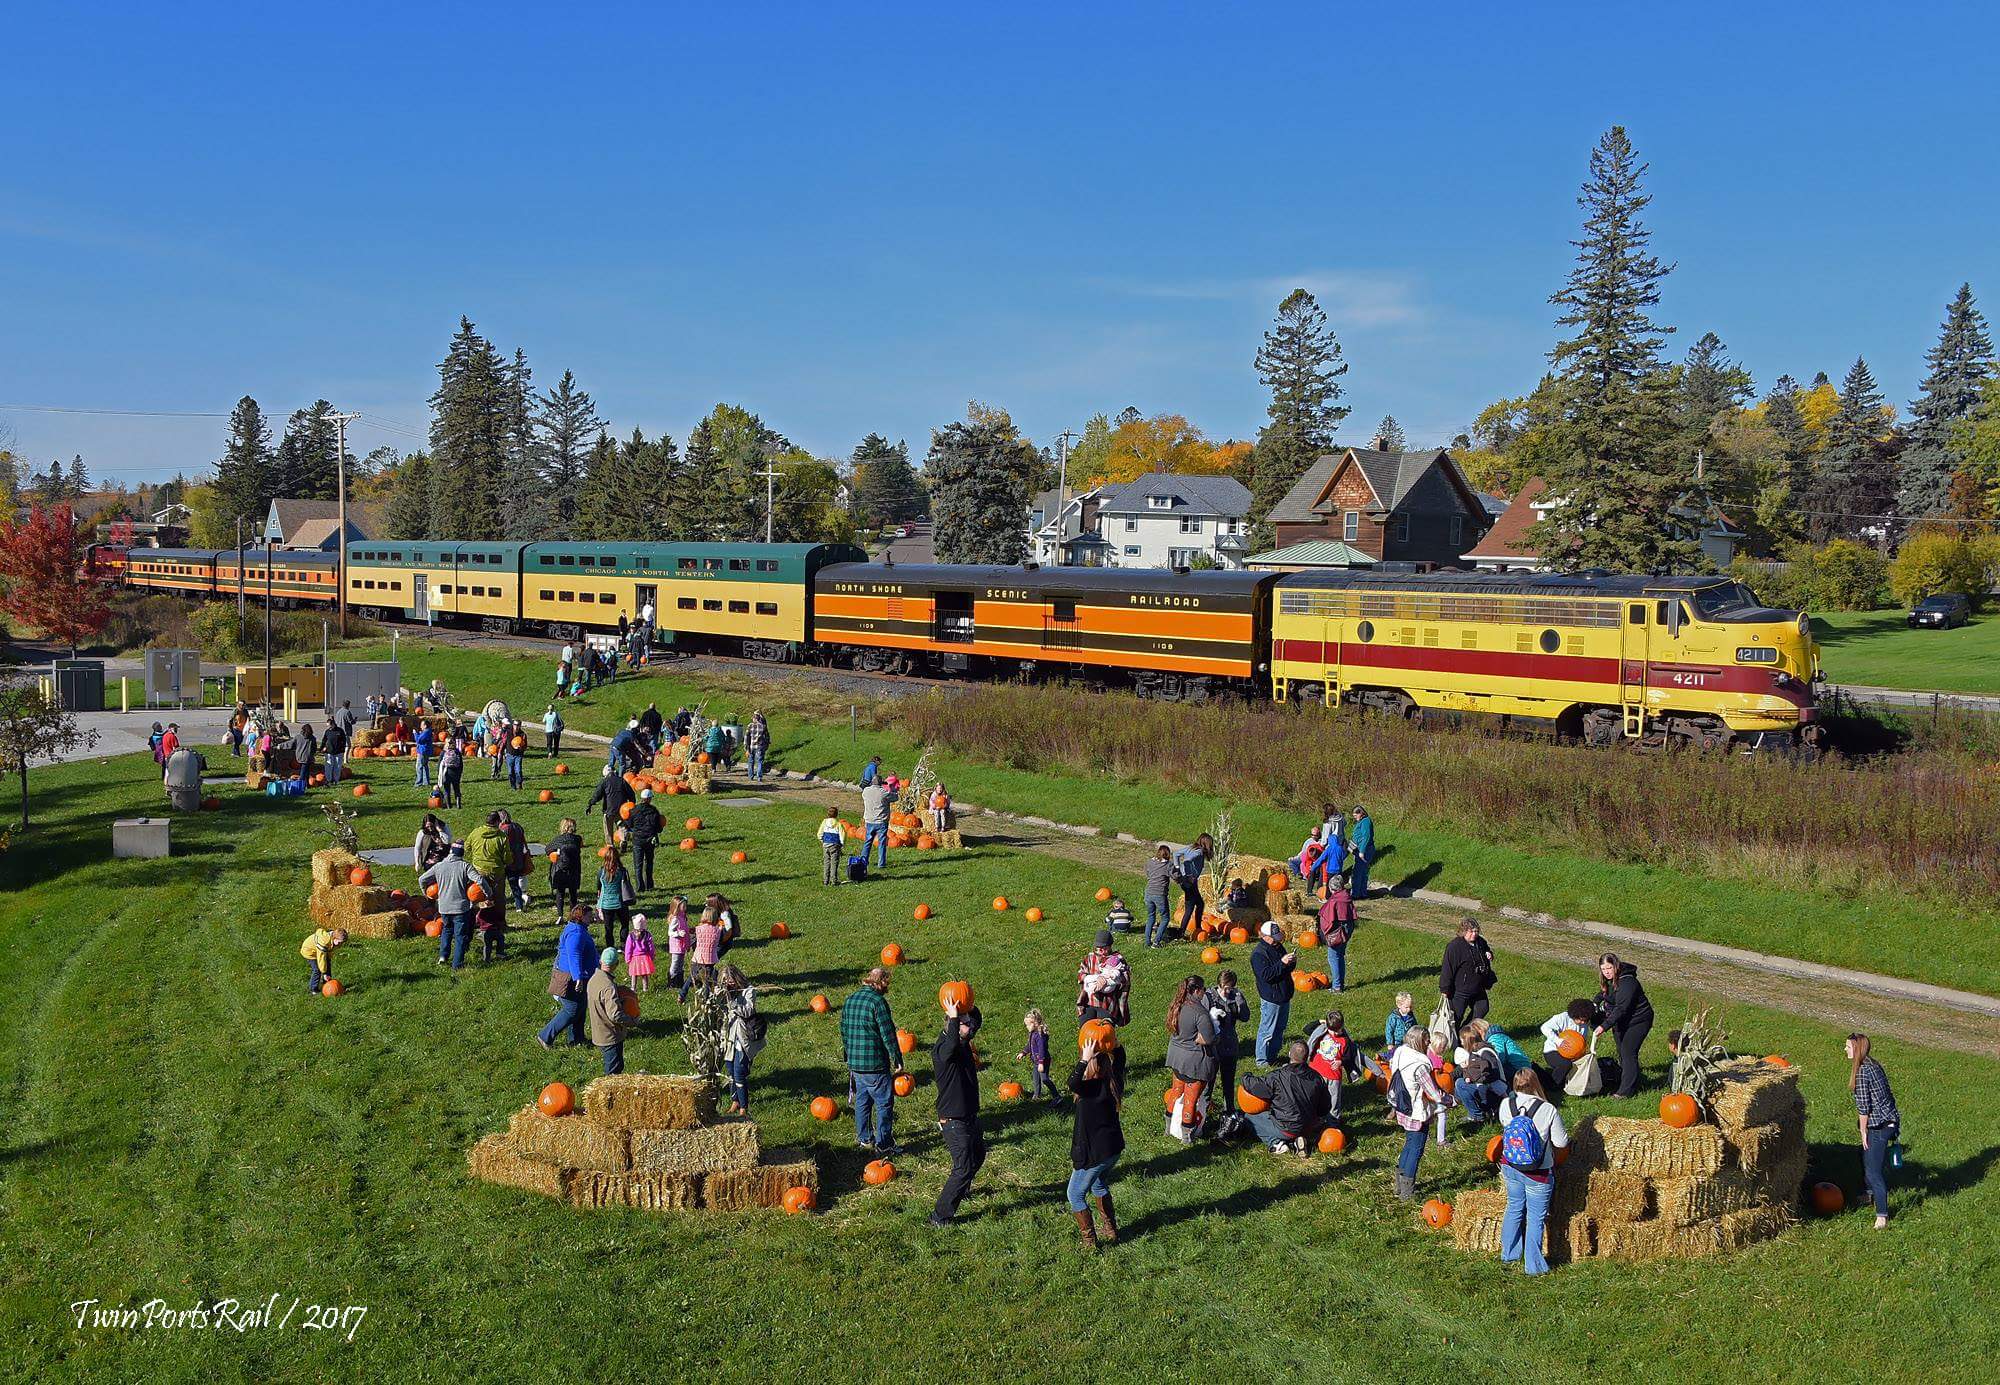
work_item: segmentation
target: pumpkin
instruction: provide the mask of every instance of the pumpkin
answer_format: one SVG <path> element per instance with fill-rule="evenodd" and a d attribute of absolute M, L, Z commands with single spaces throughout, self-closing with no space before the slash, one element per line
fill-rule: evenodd
<path fill-rule="evenodd" d="M 558 776 L 566 776 L 569 772 L 569 768 L 566 763 L 559 763 L 554 766 L 554 773 Z"/>
<path fill-rule="evenodd" d="M 1239 1083 L 1236 1089 L 1236 1103 L 1240 1110 L 1247 1114 L 1259 1114 L 1268 1110 L 1269 1102 L 1250 1093 Z"/>
<path fill-rule="evenodd" d="M 1832 1182 L 1821 1181 L 1814 1184 L 1809 1195 L 1814 1211 L 1821 1215 L 1832 1215 L 1842 1212 L 1846 1206 L 1846 1195 L 1840 1187 Z"/>
<path fill-rule="evenodd" d="M 428 800 L 428 807 L 433 810 L 440 809 L 444 806 L 442 798 L 436 795 L 432 795 Z"/>
<path fill-rule="evenodd" d="M 618 816 L 621 821 L 626 821 L 631 818 L 633 811 L 633 804 L 628 802 L 620 806 Z"/>
<path fill-rule="evenodd" d="M 937 846 L 937 839 L 929 833 L 924 833 L 917 836 L 915 843 L 917 849 L 923 851 L 934 850 Z"/>
<path fill-rule="evenodd" d="M 1265 883 L 1268 891 L 1274 893 L 1284 892 L 1289 889 L 1290 882 L 1287 874 L 1282 871 L 1275 871 L 1268 876 Z"/>
<path fill-rule="evenodd" d="M 706 750 L 697 754 L 696 761 L 699 764 L 706 765 L 710 763 L 710 756 Z"/>
<path fill-rule="evenodd" d="M 865 1165 L 862 1175 L 864 1183 L 871 1185 L 885 1184 L 895 1178 L 896 1170 L 892 1163 L 885 1159 L 876 1159 Z"/>
<path fill-rule="evenodd" d="M 1763 1060 L 1765 1064 L 1778 1068 L 1788 1068 L 1792 1066 L 1791 1062 L 1781 1055 L 1767 1055 Z"/>
<path fill-rule="evenodd" d="M 1583 1034 L 1575 1030 L 1566 1030 L 1558 1041 L 1557 1052 L 1564 1060 L 1573 1062 L 1581 1058 L 1587 1050 L 1587 1042 Z"/>
<path fill-rule="evenodd" d="M 1003 896 L 996 896 L 992 901 L 992 909 L 997 912 L 1003 912 L 1009 909 L 1010 905 L 1008 900 Z"/>
<path fill-rule="evenodd" d="M 691 852 L 695 850 L 697 846 L 696 838 L 691 837 L 684 837 L 678 844 L 679 850 L 686 852 Z"/>
<path fill-rule="evenodd" d="M 1699 1108 L 1694 1098 L 1685 1092 L 1673 1092 L 1662 1098 L 1659 1107 L 1660 1119 L 1672 1128 L 1682 1129 L 1693 1125 L 1699 1119 Z"/>
<path fill-rule="evenodd" d="M 903 950 L 900 944 L 892 943 L 881 948 L 880 959 L 883 965 L 893 967 L 900 965 L 903 959 Z"/>
<path fill-rule="evenodd" d="M 627 771 L 621 776 L 627 786 L 635 790 L 639 787 L 638 782 L 638 777 L 636 772 Z"/>
<path fill-rule="evenodd" d="M 613 849 L 610 845 L 600 846 L 597 854 L 599 859 L 605 861 L 610 861 L 615 853 Z"/>
<path fill-rule="evenodd" d="M 736 864 L 741 864 L 747 862 L 747 853 L 742 850 L 737 850 L 732 853 L 730 859 L 731 863 Z"/>
<path fill-rule="evenodd" d="M 336 997 L 342 994 L 344 990 L 343 984 L 335 978 L 327 978 L 322 984 L 321 995 L 328 997 Z"/>
<path fill-rule="evenodd" d="M 1116 1028 L 1110 1021 L 1102 1018 L 1094 1018 L 1083 1023 L 1080 1027 L 1078 1036 L 1079 1050 L 1087 1043 L 1096 1043 L 1100 1050 L 1115 1049 L 1118 1044 Z"/>
<path fill-rule="evenodd" d="M 809 1000 L 809 1009 L 816 1014 L 827 1014 L 830 1008 L 829 1002 L 824 994 L 816 994 Z"/>
<path fill-rule="evenodd" d="M 1311 973 L 1301 973 L 1294 976 L 1294 986 L 1297 993 L 1304 994 L 1310 993 L 1317 989 L 1317 980 Z"/>
<path fill-rule="evenodd" d="M 222 805 L 220 797 L 211 797 L 202 798 L 201 805 L 202 810 L 209 811 L 219 810 Z"/>
<path fill-rule="evenodd" d="M 526 741 L 524 736 L 517 735 L 511 739 L 511 748 L 517 751 L 523 751 L 526 747 Z"/>
<path fill-rule="evenodd" d="M 358 799 L 367 796 L 369 792 L 369 787 L 366 783 L 356 784 L 352 791 L 352 796 Z"/>
<path fill-rule="evenodd" d="M 1044 916 L 1043 911 L 1038 907 L 1030 907 L 1026 912 L 1025 917 L 1028 922 L 1041 922 Z"/>
<path fill-rule="evenodd" d="M 782 940 L 791 938 L 791 931 L 787 922 L 777 921 L 772 924 L 770 931 L 770 938 L 777 940 Z"/>
<path fill-rule="evenodd" d="M 485 894 L 482 886 L 474 881 L 467 890 L 467 897 L 470 902 L 477 903 L 484 900 Z"/>
<path fill-rule="evenodd" d="M 1235 945 L 1242 945 L 1248 943 L 1250 935 L 1247 928 L 1239 926 L 1230 928 L 1227 936 L 1229 941 Z"/>
<path fill-rule="evenodd" d="M 1212 946 L 1204 947 L 1200 955 L 1203 965 L 1217 965 L 1221 960 L 1220 950 Z"/>
<path fill-rule="evenodd" d="M 892 1085 L 895 1095 L 907 1097 L 915 1090 L 915 1079 L 909 1072 L 903 1072 L 896 1075 Z"/>
<path fill-rule="evenodd" d="M 1488 1140 L 1485 1150 L 1485 1157 L 1489 1163 L 1498 1163 L 1503 1139 L 1502 1135 L 1496 1134 Z"/>
<path fill-rule="evenodd" d="M 425 892 L 426 897 L 433 900 L 438 898 L 440 886 L 434 882 L 426 887 Z"/>
<path fill-rule="evenodd" d="M 358 865 L 350 870 L 348 878 L 350 884 L 357 886 L 366 886 L 372 883 L 372 872 L 367 865 Z"/>
<path fill-rule="evenodd" d="M 1423 1204 L 1422 1217 L 1426 1224 L 1435 1229 L 1443 1229 L 1451 1224 L 1453 1213 L 1451 1205 L 1433 1197 Z"/>
<path fill-rule="evenodd" d="M 1112 890 L 1107 886 L 1103 886 L 1098 888 L 1095 894 L 1096 902 L 1103 903 L 1109 902 L 1113 895 Z"/>
<path fill-rule="evenodd" d="M 409 896 L 406 891 L 399 889 L 393 889 L 390 894 L 390 903 L 398 908 L 402 908 L 407 904 Z"/>
<path fill-rule="evenodd" d="M 1328 1127 L 1321 1132 L 1318 1141 L 1318 1148 L 1321 1153 L 1330 1155 L 1342 1153 L 1346 1147 L 1346 1137 L 1343 1131 L 1335 1127 Z"/>
<path fill-rule="evenodd" d="M 1308 948 L 1316 947 L 1320 940 L 1317 932 L 1313 927 L 1308 927 L 1299 934 L 1297 940 L 1297 946 Z"/>
<path fill-rule="evenodd" d="M 689 832 L 694 832 L 700 830 L 703 825 L 702 819 L 698 817 L 690 817 L 685 821 L 684 826 L 685 830 Z"/>
<path fill-rule="evenodd" d="M 974 1006 L 974 993 L 969 984 L 963 981 L 948 981 L 940 987 L 938 994 L 940 1006 L 948 1011 L 954 1006 L 962 1015 Z"/>
<path fill-rule="evenodd" d="M 810 1113 L 815 1118 L 822 1121 L 831 1121 L 836 1117 L 838 1109 L 834 1100 L 826 1096 L 816 1096 L 809 1104 Z"/>
<path fill-rule="evenodd" d="M 996 1090 L 997 1099 L 1004 1101 L 1011 1101 L 1020 1099 L 1023 1094 L 1023 1088 L 1018 1081 L 1009 1080 L 1001 1082 Z"/>
<path fill-rule="evenodd" d="M 623 1014 L 629 1019 L 636 1020 L 640 1017 L 640 1002 L 636 993 L 628 987 L 617 987 L 617 994 Z"/>
<path fill-rule="evenodd" d="M 441 919 L 433 918 L 425 923 L 423 931 L 426 937 L 435 939 L 441 936 L 443 926 Z"/>
<path fill-rule="evenodd" d="M 544 1115 L 553 1118 L 559 1118 L 569 1115 L 575 1108 L 575 1093 L 567 1083 L 553 1081 L 542 1089 L 538 1098 L 538 1107 Z"/>
<path fill-rule="evenodd" d="M 560 852 L 552 850 L 548 855 L 548 861 L 552 864 L 557 864 L 560 860 Z"/>
<path fill-rule="evenodd" d="M 787 1214 L 798 1214 L 813 1210 L 816 1206 L 816 1195 L 809 1186 L 796 1186 L 785 1190 L 780 1203 Z"/>
<path fill-rule="evenodd" d="M 553 801 L 554 797 L 553 791 L 545 788 L 539 791 L 537 797 L 539 803 L 548 803 Z"/>
<path fill-rule="evenodd" d="M 896 1032 L 896 1038 L 899 1051 L 906 1055 L 913 1051 L 916 1045 L 916 1036 L 909 1031 L 899 1028 Z"/>
<path fill-rule="evenodd" d="M 918 921 L 926 920 L 932 915 L 931 907 L 926 903 L 919 903 L 913 911 L 913 918 Z"/>

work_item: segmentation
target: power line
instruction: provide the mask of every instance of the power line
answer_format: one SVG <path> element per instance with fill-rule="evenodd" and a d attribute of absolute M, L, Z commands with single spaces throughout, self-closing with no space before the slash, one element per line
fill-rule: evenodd
<path fill-rule="evenodd" d="M 200 418 L 227 418 L 230 414 L 211 412 L 140 410 L 52 406 L 28 404 L 0 403 L 0 410 L 25 411 L 57 414 L 125 416 L 134 417 Z"/>

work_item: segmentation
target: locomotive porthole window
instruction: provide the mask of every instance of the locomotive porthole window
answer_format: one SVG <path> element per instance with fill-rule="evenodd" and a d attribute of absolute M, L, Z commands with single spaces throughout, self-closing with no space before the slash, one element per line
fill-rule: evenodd
<path fill-rule="evenodd" d="M 1363 620 L 1356 626 L 1356 633 L 1359 640 L 1364 643 L 1372 641 L 1375 632 L 1371 621 Z"/>
<path fill-rule="evenodd" d="M 1544 629 L 1539 638 L 1540 647 L 1544 653 L 1554 653 L 1558 651 L 1561 645 L 1561 637 L 1556 629 Z"/>

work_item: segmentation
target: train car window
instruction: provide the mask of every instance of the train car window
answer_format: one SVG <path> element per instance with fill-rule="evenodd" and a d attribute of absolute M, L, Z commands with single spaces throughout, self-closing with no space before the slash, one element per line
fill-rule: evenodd
<path fill-rule="evenodd" d="M 558 561 L 561 566 L 573 566 L 575 561 L 574 556 L 566 554 L 560 556 Z"/>
<path fill-rule="evenodd" d="M 761 616 L 775 616 L 779 614 L 779 609 L 776 603 L 766 602 L 756 602 L 756 613 Z"/>
<path fill-rule="evenodd" d="M 1557 630 L 1551 629 L 1546 629 L 1541 632 L 1539 639 L 1539 646 L 1544 653 L 1555 653 L 1561 648 L 1561 637 Z"/>
<path fill-rule="evenodd" d="M 1628 606 L 1627 619 L 1629 624 L 1633 626 L 1644 626 L 1646 622 L 1646 608 L 1644 603 L 1633 603 Z"/>
<path fill-rule="evenodd" d="M 749 560 L 732 558 L 728 560 L 728 569 L 734 571 L 749 571 Z"/>
<path fill-rule="evenodd" d="M 691 558 L 683 557 L 676 560 L 676 567 L 680 570 L 692 570 L 698 567 L 698 560 Z"/>
<path fill-rule="evenodd" d="M 718 612 L 723 609 L 723 603 L 719 600 L 704 600 L 701 608 L 705 611 L 711 611 Z"/>
<path fill-rule="evenodd" d="M 698 604 L 696 599 L 691 597 L 680 597 L 677 602 L 678 609 L 685 610 L 693 610 L 697 609 Z"/>
<path fill-rule="evenodd" d="M 1357 638 L 1364 643 L 1370 642 L 1374 639 L 1375 629 L 1371 621 L 1363 620 L 1356 627 Z"/>
<path fill-rule="evenodd" d="M 731 613 L 748 614 L 750 609 L 748 601 L 729 601 L 728 608 Z"/>
<path fill-rule="evenodd" d="M 650 569 L 650 558 L 641 556 L 636 559 L 636 566 L 640 569 Z"/>
<path fill-rule="evenodd" d="M 573 601 L 574 595 L 571 591 L 563 590 L 558 595 L 559 602 L 567 603 Z"/>
<path fill-rule="evenodd" d="M 554 559 L 552 555 L 539 555 L 538 560 L 540 566 L 554 566 Z"/>
<path fill-rule="evenodd" d="M 778 570 L 778 561 L 770 559 L 758 559 L 755 564 L 756 570 L 761 571 L 774 572 Z"/>
<path fill-rule="evenodd" d="M 704 570 L 719 571 L 724 567 L 721 558 L 707 558 L 702 560 L 702 566 Z"/>
<path fill-rule="evenodd" d="M 554 599 L 554 595 L 552 590 L 544 589 L 539 592 L 539 599 L 543 601 L 550 601 Z"/>
<path fill-rule="evenodd" d="M 1076 603 L 1074 599 L 1058 598 L 1052 601 L 1051 617 L 1059 621 L 1073 621 L 1077 620 Z"/>

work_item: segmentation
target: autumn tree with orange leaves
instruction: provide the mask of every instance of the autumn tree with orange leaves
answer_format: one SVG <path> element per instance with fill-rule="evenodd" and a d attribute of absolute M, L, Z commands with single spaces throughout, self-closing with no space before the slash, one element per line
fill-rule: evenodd
<path fill-rule="evenodd" d="M 26 518 L 0 525 L 0 611 L 52 640 L 69 645 L 73 657 L 83 640 L 101 631 L 110 619 L 106 585 L 88 570 L 86 531 L 67 504 L 48 506 L 37 503 Z"/>

